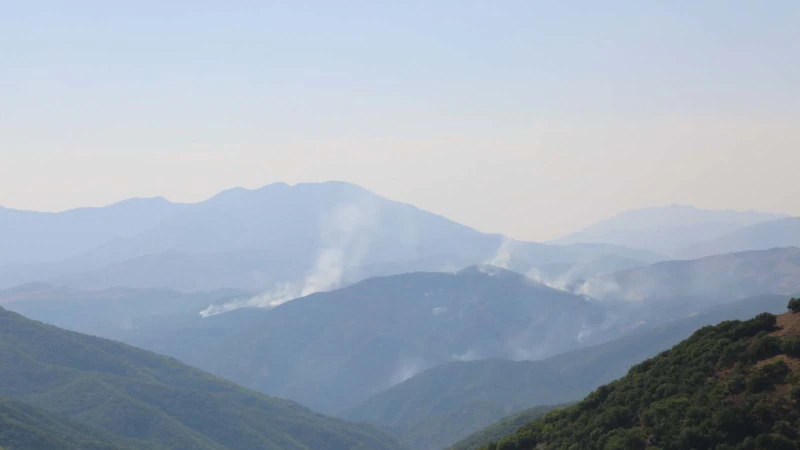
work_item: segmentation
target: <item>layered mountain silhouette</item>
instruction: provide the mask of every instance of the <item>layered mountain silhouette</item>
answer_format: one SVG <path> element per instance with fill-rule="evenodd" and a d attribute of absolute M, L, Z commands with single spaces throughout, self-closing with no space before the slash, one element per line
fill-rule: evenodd
<path fill-rule="evenodd" d="M 6 306 L 72 329 L 96 332 L 174 357 L 263 392 L 290 398 L 321 411 L 335 412 L 354 404 L 425 369 L 445 362 L 486 358 L 537 359 L 613 337 L 617 331 L 609 325 L 606 311 L 588 299 L 541 285 L 520 274 L 489 266 L 474 266 L 456 273 L 416 273 L 374 278 L 338 290 L 310 295 L 271 309 L 244 309 L 202 318 L 197 307 L 192 315 L 162 313 L 158 319 L 138 320 L 134 312 L 128 327 L 115 329 L 88 323 L 84 315 L 100 319 L 107 315 L 116 324 L 130 306 L 122 307 L 113 299 L 104 307 L 101 301 L 26 301 L 19 298 Z M 137 299 L 143 309 L 163 299 L 162 310 L 196 304 L 196 294 L 158 296 L 155 291 L 142 291 L 128 298 Z M 252 299 L 238 297 L 221 299 L 218 305 Z"/>
<path fill-rule="evenodd" d="M 450 363 L 432 368 L 375 395 L 342 413 L 343 418 L 368 421 L 387 427 L 415 448 L 422 449 L 443 448 L 501 418 L 536 405 L 548 405 L 578 400 L 599 386 L 623 376 L 631 366 L 675 345 L 703 326 L 716 324 L 725 320 L 745 319 L 764 311 L 776 313 L 785 311 L 789 296 L 760 296 L 712 308 L 694 316 L 648 327 L 614 341 L 569 352 L 539 361 L 516 361 L 493 359 Z M 487 441 L 477 437 L 467 441 Z M 508 433 L 516 430 L 504 428 Z"/>
<path fill-rule="evenodd" d="M 723 237 L 729 233 L 757 224 L 786 217 L 787 215 L 752 211 L 714 210 L 699 209 L 690 206 L 674 205 L 638 209 L 625 212 L 554 241 L 561 244 L 571 244 L 580 242 L 613 244 L 650 250 L 673 256 L 706 256 L 710 253 L 689 255 L 685 249 L 694 244 Z M 785 243 L 781 245 L 773 245 L 742 248 L 733 248 L 727 251 L 753 250 L 766 249 L 777 246 L 796 245 Z"/>
<path fill-rule="evenodd" d="M 701 449 L 794 449 L 800 444 L 800 436 L 792 425 L 800 419 L 797 402 L 800 397 L 798 378 L 800 350 L 800 314 L 787 313 L 777 317 L 767 312 L 746 321 L 727 321 L 712 327 L 704 327 L 671 349 L 636 365 L 621 379 L 601 387 L 573 406 L 558 410 L 523 426 L 515 433 L 481 448 L 487 450 L 579 449 Z"/>
<path fill-rule="evenodd" d="M 22 316 L 0 308 L 0 399 L 0 424 L 0 445 L 29 449 L 73 448 L 90 449 L 215 450 L 288 449 L 398 449 L 402 447 L 394 439 L 372 427 L 349 423 L 317 414 L 295 403 L 258 394 L 168 358 L 111 341 L 64 330 L 26 319 Z"/>
<path fill-rule="evenodd" d="M 791 295 L 800 292 L 800 248 L 777 248 L 772 250 L 742 252 L 711 256 L 694 260 L 668 261 L 631 269 L 582 281 L 573 286 L 573 290 L 602 300 L 618 300 L 641 304 L 644 309 L 657 307 L 656 303 L 661 300 L 668 302 L 671 308 L 677 308 L 682 297 L 685 308 L 695 308 L 712 304 L 765 293 Z"/>
<path fill-rule="evenodd" d="M 160 197 L 147 199 L 131 199 L 100 208 L 80 208 L 58 213 L 49 213 L 18 210 L 0 207 L 0 246 L 3 250 L 0 254 L 0 264 L 19 263 L 54 262 L 76 256 L 116 238 L 128 238 L 149 230 L 165 220 L 178 214 L 184 209 L 185 205 L 172 203 Z"/>
<path fill-rule="evenodd" d="M 107 207 L 48 214 L 5 210 L 1 214 L 25 216 L 26 223 L 4 221 L 8 229 L 3 238 L 19 249 L 5 253 L 0 278 L 0 288 L 36 281 L 93 289 L 118 286 L 193 290 L 207 290 L 225 287 L 265 291 L 289 284 L 300 294 L 333 288 L 372 276 L 418 271 L 454 271 L 470 265 L 490 262 L 523 272 L 548 264 L 579 264 L 610 254 L 648 264 L 665 258 L 659 254 L 612 245 L 558 246 L 515 241 L 494 234 L 486 234 L 406 204 L 391 201 L 352 184 L 337 182 L 289 185 L 280 183 L 253 190 L 238 188 L 225 191 L 203 202 L 192 204 L 172 204 L 162 199 L 129 201 Z"/>
<path fill-rule="evenodd" d="M 800 247 L 800 217 L 789 217 L 760 223 L 739 229 L 713 239 L 696 243 L 681 250 L 678 254 L 683 257 L 701 257 L 710 255 L 782 247 Z"/>

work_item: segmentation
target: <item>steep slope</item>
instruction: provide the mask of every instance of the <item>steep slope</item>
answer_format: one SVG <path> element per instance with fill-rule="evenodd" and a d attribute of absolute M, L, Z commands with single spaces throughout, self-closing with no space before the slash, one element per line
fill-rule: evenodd
<path fill-rule="evenodd" d="M 446 364 L 432 368 L 371 397 L 366 401 L 344 412 L 341 417 L 372 422 L 388 428 L 417 449 L 442 448 L 514 412 L 536 405 L 554 404 L 580 399 L 598 386 L 624 375 L 631 366 L 653 356 L 686 338 L 700 327 L 734 319 L 745 319 L 763 311 L 784 312 L 788 296 L 762 296 L 717 307 L 694 316 L 642 329 L 628 336 L 606 343 L 580 349 L 538 361 L 481 360 Z"/>
<path fill-rule="evenodd" d="M 297 296 L 337 287 L 372 276 L 426 270 L 457 270 L 469 265 L 489 262 L 522 272 L 549 263 L 577 264 L 610 254 L 649 263 L 666 258 L 650 252 L 609 245 L 557 246 L 515 241 L 493 234 L 485 234 L 415 207 L 386 199 L 352 184 L 336 182 L 289 185 L 280 183 L 253 190 L 231 189 L 201 203 L 181 205 L 180 213 L 163 217 L 150 227 L 132 235 L 111 239 L 106 231 L 96 233 L 102 244 L 66 260 L 44 264 L 7 265 L 0 270 L 0 287 L 9 287 L 34 281 L 94 289 L 118 286 L 202 290 L 230 287 L 252 290 L 286 290 Z M 31 231 L 32 239 L 51 230 L 55 239 L 71 240 L 70 230 L 60 231 L 48 222 Z"/>
<path fill-rule="evenodd" d="M 29 450 L 135 450 L 134 444 L 144 444 L 140 442 L 128 442 L 123 438 L 106 433 L 100 430 L 77 421 L 54 415 L 25 403 L 19 401 L 0 399 L 0 448 L 12 450 L 20 449 Z"/>
<path fill-rule="evenodd" d="M 554 410 L 569 406 L 567 403 L 563 405 L 549 406 L 538 406 L 530 408 L 505 418 L 467 437 L 449 447 L 448 450 L 477 450 L 486 445 L 499 440 L 514 433 L 524 425 L 539 419 Z"/>
<path fill-rule="evenodd" d="M 0 396 L 25 401 L 38 408 L 83 422 L 117 436 L 137 442 L 134 447 L 157 450 L 290 449 L 354 449 L 358 448 L 393 449 L 398 445 L 386 435 L 365 425 L 353 424 L 319 415 L 294 403 L 257 394 L 168 358 L 114 342 L 63 330 L 26 319 L 0 308 Z"/>
<path fill-rule="evenodd" d="M 593 278 L 577 283 L 573 286 L 573 290 L 599 299 L 654 303 L 660 299 L 673 299 L 677 297 L 692 298 L 695 305 L 714 301 L 714 298 L 740 298 L 767 293 L 790 295 L 800 291 L 800 248 L 782 248 L 762 251 L 752 251 L 713 256 L 687 261 L 668 261 Z"/>
<path fill-rule="evenodd" d="M 710 255 L 744 251 L 769 249 L 779 247 L 800 247 L 800 217 L 789 217 L 760 223 L 736 230 L 719 237 L 690 245 L 678 252 L 679 256 L 683 257 L 696 258 Z"/>
<path fill-rule="evenodd" d="M 372 397 L 366 402 L 344 412 L 340 417 L 360 421 L 367 421 L 385 426 L 415 449 L 424 450 L 440 449 L 501 418 L 531 406 L 533 398 L 541 404 L 545 404 L 580 398 L 586 392 L 578 391 L 572 383 L 564 381 L 558 372 L 540 361 L 525 361 L 519 362 L 495 359 L 469 362 L 456 362 L 434 367 L 402 383 Z"/>
<path fill-rule="evenodd" d="M 82 253 L 116 238 L 132 237 L 153 227 L 168 218 L 178 214 L 183 210 L 184 205 L 170 203 L 161 197 L 148 199 L 131 199 L 101 208 L 81 208 L 58 213 L 48 213 L 0 208 L 0 248 L 4 249 L 0 255 L 0 265 L 11 263 L 29 263 L 62 260 Z"/>
<path fill-rule="evenodd" d="M 650 250 L 670 255 L 674 255 L 687 246 L 697 242 L 717 238 L 738 229 L 759 223 L 786 217 L 786 215 L 751 211 L 707 210 L 681 205 L 670 205 L 665 207 L 644 208 L 625 212 L 554 241 L 560 244 L 571 244 L 580 242 L 613 244 Z M 752 248 L 755 249 L 767 249 L 774 246 Z"/>
<path fill-rule="evenodd" d="M 800 442 L 800 436 L 793 425 L 800 417 L 800 334 L 800 316 L 790 313 L 777 317 L 764 313 L 744 322 L 732 321 L 700 329 L 688 339 L 656 357 L 635 365 L 623 379 L 601 387 L 575 406 L 554 412 L 523 427 L 513 435 L 483 447 L 488 450 L 559 449 L 620 449 L 635 450 L 656 449 L 671 450 L 690 449 L 795 449 Z"/>
<path fill-rule="evenodd" d="M 197 316 L 179 325 L 143 327 L 125 338 L 129 343 L 170 355 L 260 391 L 293 399 L 321 411 L 338 411 L 354 404 L 429 367 L 451 361 L 497 357 L 524 359 L 543 357 L 602 340 L 607 332 L 613 336 L 613 330 L 605 329 L 606 310 L 584 298 L 538 284 L 517 273 L 491 267 L 473 267 L 457 273 L 417 273 L 373 278 L 339 290 L 307 296 L 272 309 L 240 310 L 204 318 Z"/>

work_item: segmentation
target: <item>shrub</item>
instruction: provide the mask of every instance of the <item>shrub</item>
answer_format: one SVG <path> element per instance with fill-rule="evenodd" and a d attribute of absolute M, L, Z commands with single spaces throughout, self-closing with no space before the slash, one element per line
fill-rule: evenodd
<path fill-rule="evenodd" d="M 779 359 L 779 360 L 763 365 L 759 370 L 762 374 L 768 378 L 772 383 L 779 384 L 785 382 L 785 377 L 789 374 L 790 370 L 789 368 L 783 359 Z"/>

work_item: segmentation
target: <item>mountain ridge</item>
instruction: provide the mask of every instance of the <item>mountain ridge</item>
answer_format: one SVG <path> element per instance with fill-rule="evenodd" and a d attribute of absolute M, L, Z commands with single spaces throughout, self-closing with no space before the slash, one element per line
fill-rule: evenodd
<path fill-rule="evenodd" d="M 112 341 L 64 330 L 27 319 L 20 315 L 0 308 L 0 385 L 0 396 L 27 402 L 38 408 L 77 420 L 136 443 L 136 448 L 182 450 L 248 450 L 254 448 L 296 449 L 304 450 L 310 447 L 322 449 L 400 448 L 395 441 L 376 429 L 323 416 L 293 402 L 266 396 L 242 388 L 230 382 L 185 365 L 173 359 Z"/>

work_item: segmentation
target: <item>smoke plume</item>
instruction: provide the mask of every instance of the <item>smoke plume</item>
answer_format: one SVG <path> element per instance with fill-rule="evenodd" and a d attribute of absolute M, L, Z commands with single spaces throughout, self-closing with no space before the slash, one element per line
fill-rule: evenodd
<path fill-rule="evenodd" d="M 236 300 L 220 305 L 210 305 L 199 313 L 204 318 L 242 308 L 273 308 L 292 300 L 318 292 L 331 290 L 340 287 L 347 271 L 356 271 L 367 253 L 375 224 L 376 208 L 373 202 L 365 201 L 357 204 L 353 203 L 341 204 L 328 213 L 322 215 L 320 222 L 320 240 L 322 244 L 313 264 L 300 282 L 287 281 L 278 283 L 273 290 L 246 299 Z"/>

